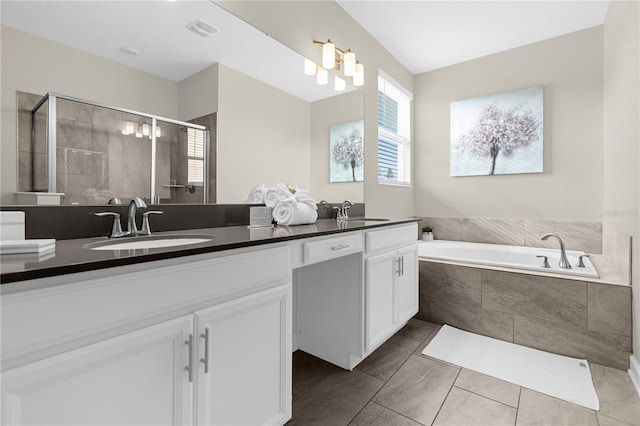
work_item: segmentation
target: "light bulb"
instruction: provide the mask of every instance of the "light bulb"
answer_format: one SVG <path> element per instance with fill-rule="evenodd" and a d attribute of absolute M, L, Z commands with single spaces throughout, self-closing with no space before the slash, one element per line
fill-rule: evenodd
<path fill-rule="evenodd" d="M 122 130 L 122 134 L 125 135 L 129 135 L 133 133 L 134 131 L 134 123 L 129 121 L 125 121 L 124 124 L 124 129 Z"/>
<path fill-rule="evenodd" d="M 150 128 L 149 124 L 143 123 L 142 126 L 142 134 L 145 136 L 150 136 Z"/>
<path fill-rule="evenodd" d="M 344 55 L 344 75 L 347 76 L 353 76 L 355 72 L 356 64 L 355 53 L 350 51 L 351 50 L 347 50 Z"/>
<path fill-rule="evenodd" d="M 305 59 L 304 68 L 306 76 L 307 75 L 315 75 L 316 73 L 316 64 L 312 61 L 306 58 Z"/>
<path fill-rule="evenodd" d="M 364 83 L 364 68 L 363 64 L 357 62 L 355 72 L 353 76 L 353 85 L 356 86 L 362 86 Z"/>
<path fill-rule="evenodd" d="M 323 44 L 322 51 L 322 66 L 326 69 L 333 69 L 335 66 L 335 45 L 329 40 Z"/>
<path fill-rule="evenodd" d="M 339 77 L 336 76 L 334 80 L 334 87 L 335 91 L 344 91 L 346 87 L 346 84 L 344 80 Z"/>
<path fill-rule="evenodd" d="M 317 84 L 322 85 L 324 85 L 328 83 L 328 71 L 322 67 L 318 66 L 317 71 Z"/>
<path fill-rule="evenodd" d="M 161 131 L 161 130 L 160 126 L 157 126 L 156 129 L 156 138 L 160 137 L 162 136 Z"/>

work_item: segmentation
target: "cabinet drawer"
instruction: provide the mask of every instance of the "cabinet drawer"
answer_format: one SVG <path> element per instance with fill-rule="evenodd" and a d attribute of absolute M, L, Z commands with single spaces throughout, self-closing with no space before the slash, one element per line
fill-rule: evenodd
<path fill-rule="evenodd" d="M 399 247 L 417 241 L 417 223 L 412 223 L 395 227 L 391 227 L 380 230 L 368 231 L 365 238 L 366 244 L 366 251 L 367 255 L 382 252 L 382 251 Z"/>
<path fill-rule="evenodd" d="M 304 264 L 308 264 L 327 260 L 344 256 L 350 254 L 362 251 L 362 237 L 360 233 L 336 237 L 311 242 L 303 243 L 303 260 Z"/>

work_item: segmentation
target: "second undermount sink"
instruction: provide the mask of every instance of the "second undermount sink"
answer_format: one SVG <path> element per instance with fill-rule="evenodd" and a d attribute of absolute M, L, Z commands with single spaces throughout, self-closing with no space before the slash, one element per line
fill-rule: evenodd
<path fill-rule="evenodd" d="M 182 246 L 203 243 L 211 241 L 214 237 L 212 236 L 183 236 L 179 235 L 171 236 L 166 235 L 164 236 L 134 237 L 116 240 L 101 241 L 96 243 L 92 243 L 85 246 L 85 248 L 93 250 L 132 250 L 139 249 L 162 248 Z"/>

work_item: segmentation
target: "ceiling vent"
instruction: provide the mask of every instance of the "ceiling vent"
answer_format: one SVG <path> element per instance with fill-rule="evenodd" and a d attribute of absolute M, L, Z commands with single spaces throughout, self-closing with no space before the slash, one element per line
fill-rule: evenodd
<path fill-rule="evenodd" d="M 201 19 L 197 19 L 185 27 L 195 34 L 204 37 L 208 37 L 215 34 L 219 31 L 216 27 L 209 23 Z"/>

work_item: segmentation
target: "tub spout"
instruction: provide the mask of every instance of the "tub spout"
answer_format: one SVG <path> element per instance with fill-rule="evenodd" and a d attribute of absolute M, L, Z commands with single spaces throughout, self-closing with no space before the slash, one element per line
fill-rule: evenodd
<path fill-rule="evenodd" d="M 544 235 L 541 239 L 542 240 L 546 240 L 550 237 L 553 237 L 557 239 L 560 245 L 560 250 L 561 252 L 559 264 L 560 268 L 568 269 L 572 268 L 568 260 L 566 255 L 565 246 L 560 236 L 554 233 L 549 233 Z"/>

